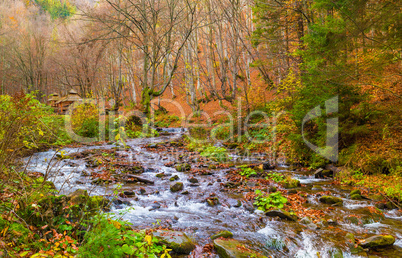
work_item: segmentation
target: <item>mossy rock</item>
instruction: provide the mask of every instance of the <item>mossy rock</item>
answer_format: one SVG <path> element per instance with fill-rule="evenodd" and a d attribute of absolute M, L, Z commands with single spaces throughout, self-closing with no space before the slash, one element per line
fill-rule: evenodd
<path fill-rule="evenodd" d="M 341 206 L 343 204 L 343 200 L 341 198 L 332 196 L 323 196 L 321 197 L 320 197 L 319 201 L 322 203 L 326 204 L 337 205 Z"/>
<path fill-rule="evenodd" d="M 170 191 L 175 192 L 177 192 L 183 190 L 183 184 L 182 182 L 178 182 L 170 186 Z"/>
<path fill-rule="evenodd" d="M 220 239 L 216 239 L 212 242 L 214 243 L 214 247 L 220 258 L 247 258 L 249 257 L 260 258 L 267 257 L 260 254 L 259 253 L 248 248 L 243 244 L 237 240 L 233 239 L 224 239 L 218 238 Z"/>
<path fill-rule="evenodd" d="M 394 244 L 395 242 L 395 237 L 394 237 L 391 235 L 377 235 L 366 239 L 362 240 L 359 245 L 364 248 L 376 248 L 390 246 Z"/>
<path fill-rule="evenodd" d="M 178 175 L 174 175 L 176 176 L 173 176 L 168 180 L 173 181 L 174 181 L 179 179 Z"/>
<path fill-rule="evenodd" d="M 349 197 L 353 200 L 361 200 L 364 198 L 359 194 L 354 194 Z"/>
<path fill-rule="evenodd" d="M 212 207 L 217 205 L 220 204 L 219 199 L 216 197 L 211 197 L 207 199 L 206 200 L 207 204 Z"/>
<path fill-rule="evenodd" d="M 301 185 L 300 181 L 296 179 L 289 179 L 291 180 L 287 180 L 282 183 L 283 187 L 287 189 L 294 188 L 302 186 Z"/>
<path fill-rule="evenodd" d="M 233 233 L 229 231 L 225 230 L 226 231 L 221 231 L 216 234 L 212 235 L 211 238 L 213 240 L 221 237 L 226 238 L 231 238 L 233 237 Z"/>
<path fill-rule="evenodd" d="M 191 165 L 187 163 L 183 163 L 181 164 L 177 164 L 175 167 L 175 169 L 179 172 L 183 172 L 191 170 Z"/>
<path fill-rule="evenodd" d="M 277 210 L 271 210 L 265 213 L 266 216 L 273 217 L 278 217 L 285 220 L 293 221 L 297 221 L 299 218 L 295 215 L 288 212 L 284 210 L 279 209 Z"/>
<path fill-rule="evenodd" d="M 153 233 L 153 235 L 161 242 L 158 242 L 167 246 L 167 248 L 172 249 L 173 252 L 177 254 L 190 254 L 192 250 L 194 250 L 196 245 L 195 244 L 185 233 L 178 231 L 163 230 L 159 230 Z"/>
<path fill-rule="evenodd" d="M 109 200 L 103 196 L 91 196 L 93 197 L 89 197 L 88 201 L 88 205 L 91 210 L 94 209 L 101 209 L 106 211 L 110 210 L 110 200 Z"/>
<path fill-rule="evenodd" d="M 354 189 L 356 190 L 352 190 L 350 193 L 350 197 L 351 196 L 356 194 L 361 195 L 361 191 L 358 189 Z"/>

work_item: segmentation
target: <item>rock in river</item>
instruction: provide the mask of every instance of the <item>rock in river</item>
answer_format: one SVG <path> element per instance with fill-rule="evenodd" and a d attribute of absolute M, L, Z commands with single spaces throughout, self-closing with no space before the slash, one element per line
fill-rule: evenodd
<path fill-rule="evenodd" d="M 169 248 L 173 250 L 176 254 L 190 254 L 191 251 L 195 248 L 195 244 L 185 233 L 177 231 L 163 230 L 159 230 L 153 233 L 153 234 L 160 242 L 161 243 L 165 245 Z"/>
<path fill-rule="evenodd" d="M 364 248 L 369 248 L 384 247 L 393 245 L 395 242 L 395 237 L 394 237 L 390 235 L 376 235 L 369 238 L 365 239 L 360 242 L 360 246 L 361 246 Z"/>
<path fill-rule="evenodd" d="M 341 198 L 332 196 L 323 196 L 318 200 L 321 202 L 327 204 L 334 204 L 339 205 L 339 206 L 343 204 L 343 200 Z"/>
<path fill-rule="evenodd" d="M 183 172 L 191 170 L 191 165 L 187 163 L 183 163 L 181 164 L 177 164 L 175 167 L 178 172 Z"/>
<path fill-rule="evenodd" d="M 266 216 L 273 217 L 279 217 L 279 218 L 291 221 L 297 221 L 298 217 L 296 215 L 290 214 L 290 213 L 283 210 L 272 210 L 267 212 L 266 211 Z"/>
<path fill-rule="evenodd" d="M 259 258 L 266 257 L 254 251 L 247 248 L 243 248 L 241 249 L 238 247 L 244 247 L 244 245 L 240 242 L 236 240 L 232 239 L 215 239 L 214 242 L 214 246 L 220 258 L 245 258 L 252 257 Z"/>
<path fill-rule="evenodd" d="M 221 237 L 226 238 L 231 238 L 233 237 L 233 233 L 229 231 L 225 230 L 226 231 L 221 231 L 216 234 L 212 235 L 211 238 L 213 240 Z"/>
<path fill-rule="evenodd" d="M 182 182 L 178 182 L 170 186 L 170 190 L 173 192 L 177 192 L 183 190 L 183 184 Z"/>

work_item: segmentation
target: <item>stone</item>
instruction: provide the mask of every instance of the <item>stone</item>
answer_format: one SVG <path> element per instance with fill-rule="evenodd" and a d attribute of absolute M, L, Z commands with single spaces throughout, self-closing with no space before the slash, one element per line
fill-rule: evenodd
<path fill-rule="evenodd" d="M 312 190 L 315 191 L 323 191 L 323 188 L 321 186 L 317 185 L 313 185 Z"/>
<path fill-rule="evenodd" d="M 178 182 L 170 186 L 170 191 L 175 192 L 177 192 L 183 190 L 183 184 L 182 182 Z"/>
<path fill-rule="evenodd" d="M 155 175 L 157 176 L 155 177 L 161 178 L 165 176 L 165 174 L 163 173 L 159 173 Z"/>
<path fill-rule="evenodd" d="M 211 198 L 207 198 L 206 201 L 209 207 L 210 206 L 212 207 L 215 206 L 219 204 L 219 199 L 216 197 L 209 197 Z"/>
<path fill-rule="evenodd" d="M 199 182 L 197 178 L 193 177 L 192 177 L 188 179 L 188 181 L 195 184 Z"/>
<path fill-rule="evenodd" d="M 360 241 L 359 245 L 364 248 L 374 248 L 390 246 L 394 244 L 395 242 L 395 237 L 394 237 L 391 235 L 376 235 L 371 237 L 370 237 L 361 241 Z"/>
<path fill-rule="evenodd" d="M 237 240 L 233 239 L 224 239 L 218 238 L 213 241 L 214 245 L 214 247 L 220 258 L 246 258 L 250 257 L 259 258 L 266 257 L 244 246 L 244 244 L 243 244 Z M 239 247 L 245 247 L 240 249 Z"/>
<path fill-rule="evenodd" d="M 303 217 L 300 221 L 301 224 L 303 224 L 307 225 L 311 223 L 311 220 L 307 217 Z"/>
<path fill-rule="evenodd" d="M 269 162 L 264 162 L 262 165 L 262 169 L 265 170 L 271 170 L 275 168 L 275 166 L 270 164 Z"/>
<path fill-rule="evenodd" d="M 295 189 L 290 189 L 289 191 L 288 189 L 288 194 L 296 194 L 299 192 Z"/>
<path fill-rule="evenodd" d="M 187 163 L 183 163 L 181 164 L 177 164 L 175 167 L 178 172 L 183 172 L 191 170 L 191 165 Z"/>
<path fill-rule="evenodd" d="M 289 189 L 289 188 L 293 188 L 300 187 L 301 185 L 300 181 L 296 179 L 290 179 L 288 180 L 287 180 L 282 183 L 283 187 Z"/>
<path fill-rule="evenodd" d="M 174 176 L 169 179 L 170 181 L 174 181 L 179 179 L 178 175 L 176 175 Z"/>
<path fill-rule="evenodd" d="M 221 231 L 216 234 L 212 235 L 210 238 L 213 240 L 221 237 L 226 238 L 231 238 L 233 237 L 233 233 L 229 231 L 225 230 L 226 231 Z"/>
<path fill-rule="evenodd" d="M 178 254 L 186 254 L 186 255 L 190 254 L 192 250 L 194 250 L 196 246 L 195 244 L 184 232 L 167 230 L 159 230 L 155 232 L 154 231 L 153 236 L 157 238 L 161 244 L 165 245 L 175 253 Z"/>
<path fill-rule="evenodd" d="M 124 195 L 129 197 L 134 196 L 135 196 L 135 195 L 134 191 L 123 191 L 123 193 Z"/>
<path fill-rule="evenodd" d="M 299 218 L 295 215 L 289 213 L 289 212 L 283 210 L 277 209 L 279 210 L 272 210 L 265 213 L 266 216 L 271 217 L 279 217 L 279 218 L 291 221 L 297 221 L 298 219 Z"/>
<path fill-rule="evenodd" d="M 142 195 L 145 195 L 146 193 L 146 189 L 142 187 L 139 189 L 139 193 Z"/>
<path fill-rule="evenodd" d="M 325 170 L 321 168 L 319 169 L 317 169 L 314 174 L 314 177 L 317 178 L 333 177 L 333 171 L 329 170 L 330 169 L 325 169 Z"/>
<path fill-rule="evenodd" d="M 341 205 L 343 204 L 343 200 L 341 198 L 332 196 L 324 196 L 320 197 L 319 201 L 325 204 L 337 205 Z"/>
<path fill-rule="evenodd" d="M 225 183 L 224 182 L 224 187 L 229 188 L 238 188 L 236 187 L 240 186 L 241 183 L 239 182 L 233 182 L 229 181 Z"/>
<path fill-rule="evenodd" d="M 352 190 L 350 193 L 351 196 L 356 194 L 361 195 L 361 191 L 358 189 L 354 189 L 356 190 Z"/>
<path fill-rule="evenodd" d="M 350 196 L 350 199 L 355 200 L 361 200 L 364 198 L 359 194 L 354 194 Z"/>

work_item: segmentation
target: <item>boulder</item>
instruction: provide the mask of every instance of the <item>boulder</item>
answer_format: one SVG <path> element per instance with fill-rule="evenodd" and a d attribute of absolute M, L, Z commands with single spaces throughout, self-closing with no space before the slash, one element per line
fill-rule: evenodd
<path fill-rule="evenodd" d="M 170 191 L 175 192 L 177 192 L 183 190 L 183 184 L 182 182 L 178 182 L 170 186 Z"/>
<path fill-rule="evenodd" d="M 216 234 L 212 235 L 211 238 L 213 240 L 221 237 L 224 238 L 231 238 L 233 237 L 233 233 L 229 231 L 225 230 L 226 231 L 221 231 Z"/>
<path fill-rule="evenodd" d="M 361 241 L 360 241 L 359 245 L 364 248 L 374 248 L 390 246 L 394 244 L 395 242 L 395 237 L 394 237 L 391 235 L 376 235 L 371 237 L 370 237 Z"/>
<path fill-rule="evenodd" d="M 165 245 L 170 249 L 177 254 L 184 254 L 188 255 L 191 251 L 195 249 L 196 245 L 195 244 L 184 232 L 167 230 L 159 230 L 155 232 L 154 231 L 153 236 L 156 237 L 160 242 L 160 243 Z"/>
<path fill-rule="evenodd" d="M 214 247 L 220 258 L 245 258 L 252 257 L 259 258 L 266 257 L 246 247 L 242 243 L 237 240 L 233 239 L 224 239 L 218 238 L 213 241 L 214 245 Z"/>
<path fill-rule="evenodd" d="M 325 204 L 337 205 L 341 205 L 343 204 L 343 200 L 341 198 L 332 196 L 323 196 L 318 200 L 321 202 Z"/>
<path fill-rule="evenodd" d="M 279 217 L 279 218 L 291 221 L 297 221 L 298 219 L 299 218 L 295 215 L 283 210 L 272 210 L 265 213 L 265 215 L 269 217 Z"/>

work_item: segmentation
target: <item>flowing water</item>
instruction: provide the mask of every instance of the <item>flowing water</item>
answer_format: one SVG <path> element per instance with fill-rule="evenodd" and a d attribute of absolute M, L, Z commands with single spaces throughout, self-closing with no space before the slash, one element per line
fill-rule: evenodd
<path fill-rule="evenodd" d="M 114 204 L 112 211 L 122 216 L 136 227 L 141 228 L 161 226 L 183 231 L 190 236 L 201 246 L 211 242 L 209 236 L 221 230 L 228 230 L 233 232 L 235 238 L 246 243 L 265 255 L 275 257 L 330 257 L 336 250 L 343 253 L 343 257 L 359 257 L 350 253 L 345 237 L 346 232 L 350 232 L 361 238 L 375 234 L 391 234 L 398 239 L 393 246 L 375 253 L 376 257 L 402 257 L 402 214 L 396 210 L 385 212 L 385 218 L 379 221 L 367 221 L 363 223 L 345 223 L 344 217 L 356 215 L 365 216 L 368 207 L 373 206 L 373 202 L 369 200 L 357 201 L 347 199 L 350 190 L 331 184 L 331 180 L 316 179 L 297 171 L 289 171 L 285 166 L 276 171 L 299 179 L 303 187 L 299 189 L 309 193 L 307 206 L 313 209 L 321 209 L 325 211 L 326 217 L 338 222 L 337 225 L 320 227 L 321 229 L 307 227 L 297 222 L 282 221 L 267 217 L 262 212 L 254 210 L 252 203 L 244 201 L 243 193 L 228 193 L 221 184 L 226 182 L 228 169 L 217 169 L 206 175 L 195 175 L 188 172 L 177 172 L 175 168 L 167 165 L 169 162 L 186 161 L 182 154 L 186 154 L 183 149 L 173 152 L 169 149 L 160 148 L 150 149 L 144 146 L 160 142 L 165 143 L 178 140 L 184 132 L 180 129 L 167 129 L 168 135 L 155 138 L 130 140 L 126 143 L 131 149 L 121 149 L 114 152 L 115 158 L 121 162 L 138 162 L 144 167 L 144 171 L 140 176 L 154 182 L 154 185 L 138 184 L 125 184 L 121 190 L 136 192 L 136 198 Z M 91 168 L 86 159 L 55 159 L 56 151 L 51 150 L 46 152 L 37 153 L 24 161 L 28 164 L 27 170 L 47 174 L 61 194 L 67 194 L 78 189 L 86 189 L 92 195 L 112 195 L 117 185 L 100 186 L 92 183 L 89 174 L 100 168 Z M 331 209 L 318 202 L 318 198 L 312 189 L 312 185 L 319 186 L 344 200 L 344 206 Z M 100 145 L 75 148 L 66 148 L 62 150 L 66 155 L 93 149 L 112 150 L 115 145 Z M 176 175 L 180 178 L 176 182 L 183 182 L 186 193 L 180 192 L 171 192 L 169 178 Z M 211 207 L 204 201 L 212 195 L 216 196 L 221 204 Z M 194 161 L 192 166 L 201 170 L 208 170 L 204 165 Z M 199 180 L 195 185 L 187 180 L 192 176 Z M 156 177 L 163 172 L 165 177 Z"/>

